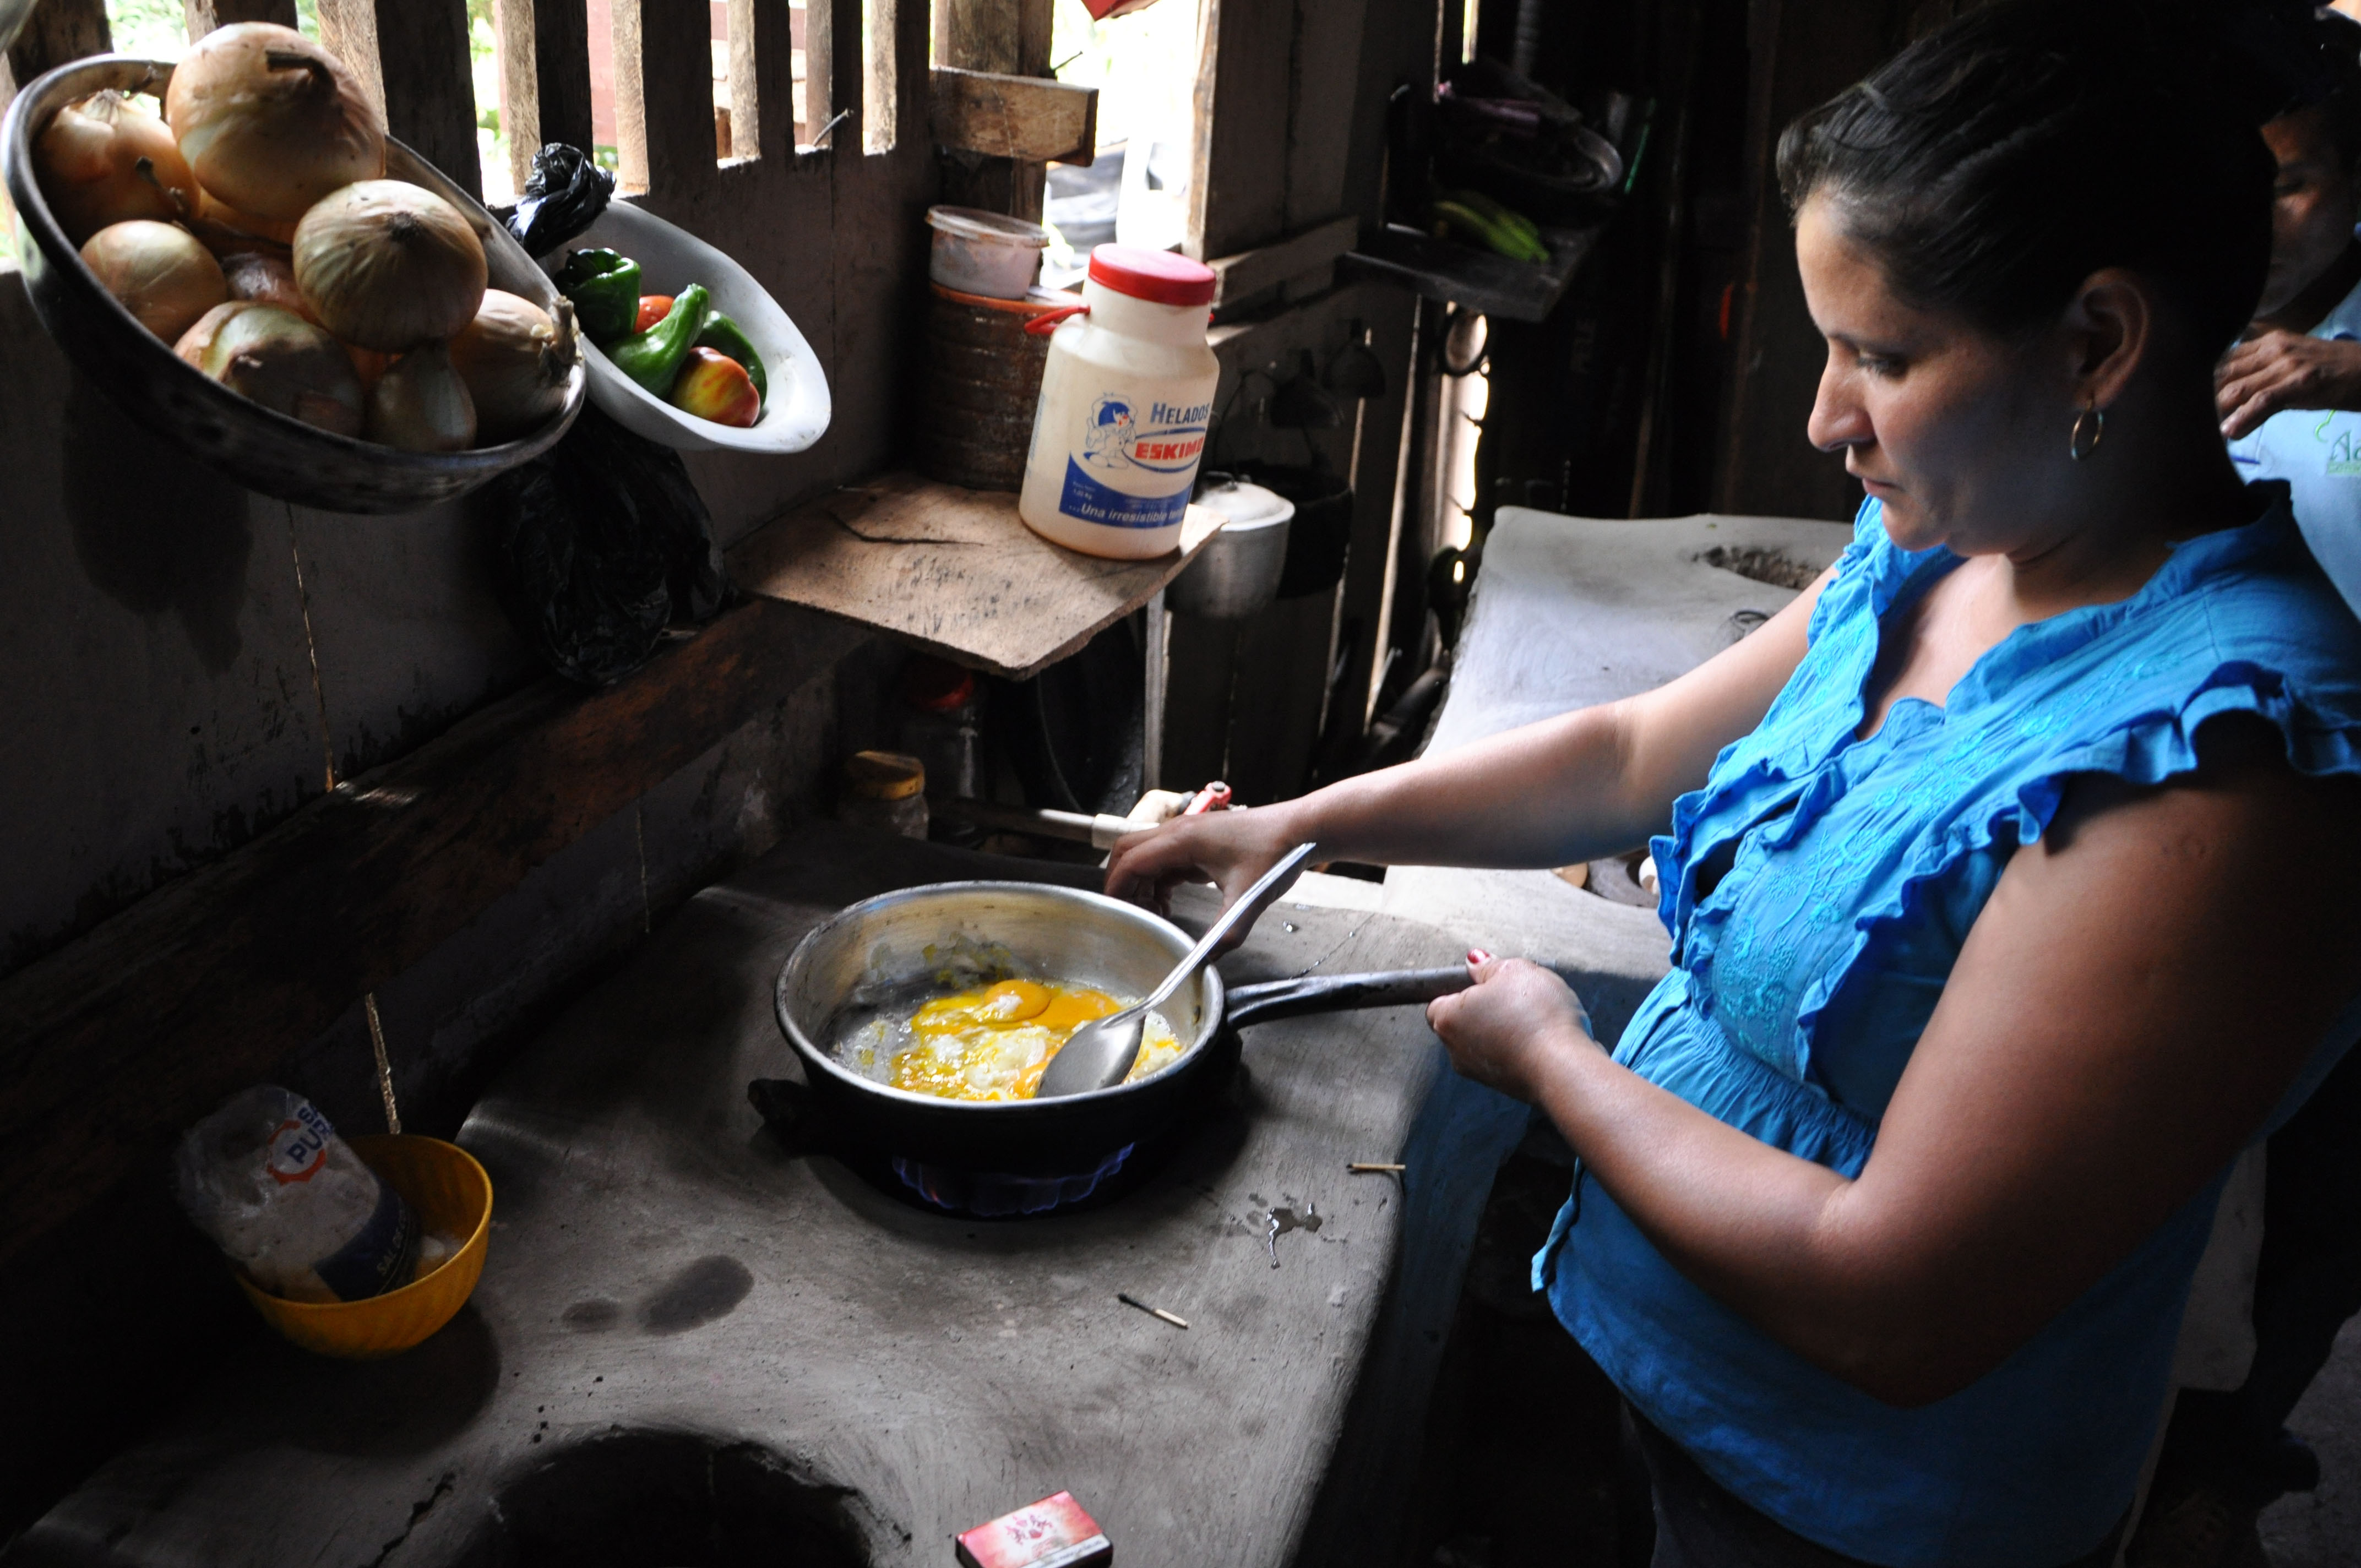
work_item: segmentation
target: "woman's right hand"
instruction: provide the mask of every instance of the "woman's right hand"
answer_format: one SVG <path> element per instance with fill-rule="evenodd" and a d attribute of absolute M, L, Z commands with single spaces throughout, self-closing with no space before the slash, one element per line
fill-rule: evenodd
<path fill-rule="evenodd" d="M 1149 905 L 1160 913 L 1168 913 L 1170 889 L 1183 883 L 1213 883 L 1220 886 L 1224 909 L 1302 839 L 1297 813 L 1286 806 L 1271 806 L 1177 817 L 1157 827 L 1126 835 L 1117 840 L 1110 859 L 1104 889 L 1110 895 Z M 1246 930 L 1242 927 L 1234 937 L 1242 941 Z"/>

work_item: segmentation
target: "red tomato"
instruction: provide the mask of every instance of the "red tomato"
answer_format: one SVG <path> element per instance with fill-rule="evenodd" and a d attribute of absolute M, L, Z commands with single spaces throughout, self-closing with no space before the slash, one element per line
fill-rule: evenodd
<path fill-rule="evenodd" d="M 669 314 L 675 303 L 675 297 L 665 295 L 643 295 L 640 298 L 638 313 L 633 329 L 634 333 L 646 331 Z"/>
<path fill-rule="evenodd" d="M 734 360 L 711 348 L 693 347 L 672 389 L 669 401 L 693 415 L 721 424 L 743 428 L 752 426 L 760 416 L 760 400 L 745 369 Z"/>

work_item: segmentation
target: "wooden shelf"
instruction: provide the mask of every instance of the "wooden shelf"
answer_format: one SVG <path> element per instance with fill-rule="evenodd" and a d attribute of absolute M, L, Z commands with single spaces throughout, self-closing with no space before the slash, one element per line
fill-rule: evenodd
<path fill-rule="evenodd" d="M 743 591 L 856 621 L 964 666 L 1020 680 L 1076 652 L 1099 631 L 1143 606 L 1180 570 L 1224 521 L 1204 508 L 1190 506 L 1180 549 L 1148 561 L 1110 561 L 1063 549 L 1032 532 L 1019 519 L 1014 494 L 972 490 L 897 473 L 830 493 L 763 526 L 728 553 L 731 577 Z"/>
<path fill-rule="evenodd" d="M 1520 262 L 1398 225 L 1387 225 L 1345 257 L 1346 266 L 1361 274 L 1404 283 L 1423 297 L 1507 319 L 1538 322 L 1547 317 L 1565 293 L 1576 273 L 1595 247 L 1602 227 L 1543 230 L 1543 236 L 1553 255 L 1546 265 Z"/>

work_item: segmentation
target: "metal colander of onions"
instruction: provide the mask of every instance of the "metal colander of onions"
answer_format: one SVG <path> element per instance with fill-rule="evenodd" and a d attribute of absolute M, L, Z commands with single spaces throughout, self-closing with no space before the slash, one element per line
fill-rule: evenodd
<path fill-rule="evenodd" d="M 522 297 L 489 287 L 484 247 L 464 214 L 431 191 L 386 177 L 386 127 L 355 75 L 320 43 L 277 24 L 224 26 L 199 40 L 172 72 L 160 119 L 131 97 L 106 91 L 60 110 L 35 142 L 34 159 L 44 197 L 92 274 L 137 320 L 195 369 L 255 402 L 323 430 L 410 452 L 440 453 L 502 443 L 533 432 L 563 410 L 577 351 L 569 306 L 560 301 L 555 318 Z"/>

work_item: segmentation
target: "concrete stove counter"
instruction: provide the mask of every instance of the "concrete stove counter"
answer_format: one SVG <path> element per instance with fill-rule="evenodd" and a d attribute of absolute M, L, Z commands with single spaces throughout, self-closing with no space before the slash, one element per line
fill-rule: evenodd
<path fill-rule="evenodd" d="M 832 1159 L 793 1155 L 763 1128 L 744 1095 L 748 1080 L 796 1071 L 770 1015 L 772 977 L 802 931 L 842 905 L 892 887 L 977 875 L 1093 883 L 1093 873 L 817 828 L 695 899 L 534 1045 L 472 1114 L 460 1138 L 491 1170 L 498 1194 L 489 1268 L 469 1309 L 418 1351 L 375 1365 L 314 1361 L 253 1330 L 197 1400 L 69 1497 L 16 1543 L 6 1563 L 406 1565 L 766 1562 L 949 1564 L 952 1533 L 1066 1488 L 1103 1522 L 1129 1566 L 1349 1561 L 1388 1520 L 1386 1451 L 1413 1441 L 1491 1173 L 1525 1127 L 1525 1110 L 1453 1076 L 1415 1008 L 1301 1019 L 1252 1028 L 1231 1101 L 1141 1188 L 1098 1210 L 995 1223 L 924 1213 L 870 1187 Z M 1224 970 L 1233 981 L 1452 962 L 1465 943 L 1436 927 L 1284 901 Z M 1185 1332 L 1117 1301 L 1118 1290 L 1182 1316 Z M 1346 1174 L 1347 1162 L 1399 1159 L 1409 1178 Z M 1265 1215 L 1277 1207 L 1304 1222 L 1274 1243 Z"/>

